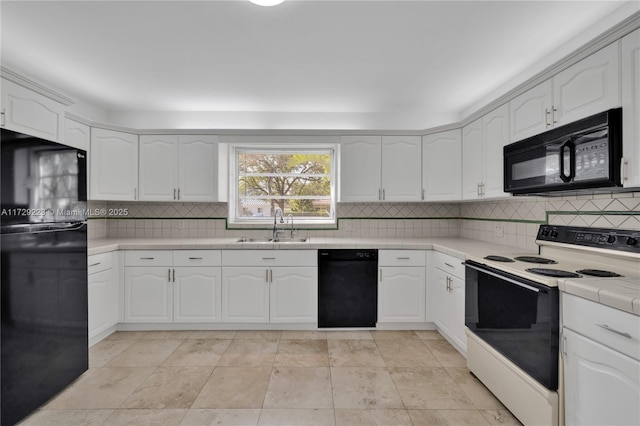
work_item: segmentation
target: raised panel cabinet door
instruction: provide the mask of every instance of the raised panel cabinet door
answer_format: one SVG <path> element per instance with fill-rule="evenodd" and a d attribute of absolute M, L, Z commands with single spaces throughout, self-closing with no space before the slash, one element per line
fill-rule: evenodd
<path fill-rule="evenodd" d="M 269 323 L 269 295 L 268 268 L 258 267 L 231 267 L 229 268 L 222 268 L 222 321 L 234 323 Z"/>
<path fill-rule="evenodd" d="M 221 269 L 217 267 L 180 267 L 175 269 L 175 280 L 173 284 L 174 290 L 173 298 L 174 304 L 174 322 L 221 322 Z"/>
<path fill-rule="evenodd" d="M 64 137 L 64 106 L 60 103 L 6 80 L 1 79 L 2 107 L 5 117 L 4 127 L 8 129 L 49 140 L 60 142 Z"/>
<path fill-rule="evenodd" d="M 466 348 L 467 346 L 464 321 L 465 321 L 465 281 L 454 276 L 450 276 L 450 286 L 448 310 L 449 317 L 447 321 L 448 325 L 449 336 L 458 350 L 466 354 Z"/>
<path fill-rule="evenodd" d="M 422 200 L 421 183 L 422 168 L 421 159 L 422 145 L 420 136 L 405 136 L 401 137 L 387 136 L 383 136 L 382 141 L 381 153 L 382 157 L 381 185 L 383 190 L 382 197 L 382 201 L 418 201 Z"/>
<path fill-rule="evenodd" d="M 627 187 L 640 187 L 640 28 L 624 37 L 621 41 L 622 91 L 623 137 L 623 143 L 622 186 Z"/>
<path fill-rule="evenodd" d="M 483 198 L 487 198 L 508 197 L 510 194 L 503 192 L 504 180 L 503 149 L 509 142 L 509 112 L 508 103 L 483 116 L 482 120 L 484 147 L 484 176 Z"/>
<path fill-rule="evenodd" d="M 563 356 L 564 366 L 565 398 L 565 422 L 568 426 L 581 425 L 640 425 L 640 411 L 637 404 L 640 399 L 640 362 L 563 327 L 564 352 Z"/>
<path fill-rule="evenodd" d="M 482 129 L 482 125 L 481 118 L 464 127 L 462 131 L 463 135 L 462 146 L 462 199 L 476 199 L 480 197 L 480 189 L 479 184 L 482 182 L 484 161 Z"/>
<path fill-rule="evenodd" d="M 151 323 L 155 322 L 168 323 L 172 322 L 173 317 L 172 310 L 172 296 L 170 267 L 125 267 L 124 321 L 128 323 Z"/>
<path fill-rule="evenodd" d="M 462 182 L 462 134 L 460 129 L 458 129 L 436 134 L 423 136 L 422 159 L 422 174 L 424 197 L 424 201 L 457 201 L 461 200 Z"/>
<path fill-rule="evenodd" d="M 509 134 L 511 143 L 516 142 L 543 132 L 551 128 L 553 124 L 552 121 L 551 112 L 553 101 L 553 81 L 547 80 L 513 99 L 509 102 L 510 124 L 510 130 Z"/>
<path fill-rule="evenodd" d="M 275 267 L 270 269 L 270 322 L 275 323 L 317 323 L 318 292 L 317 281 L 317 267 Z"/>
<path fill-rule="evenodd" d="M 621 105 L 620 92 L 618 41 L 593 54 L 553 77 L 554 87 L 554 117 L 557 126 L 565 124 Z"/>
<path fill-rule="evenodd" d="M 115 306 L 115 288 L 112 276 L 112 270 L 108 269 L 88 276 L 88 337 L 91 339 L 115 324 L 115 316 L 117 312 L 117 306 Z"/>
<path fill-rule="evenodd" d="M 381 200 L 381 136 L 341 137 L 340 152 L 340 201 L 345 202 L 376 201 Z"/>
<path fill-rule="evenodd" d="M 220 171 L 218 165 L 218 136 L 212 135 L 194 135 L 190 136 L 179 136 L 179 173 L 178 186 L 180 191 L 179 196 L 179 200 L 184 201 L 219 201 L 218 196 L 218 192 L 220 176 Z"/>
<path fill-rule="evenodd" d="M 139 141 L 139 195 L 138 199 L 142 201 L 172 201 L 177 200 L 178 180 L 178 143 L 177 136 L 167 135 L 142 135 Z"/>
<path fill-rule="evenodd" d="M 89 126 L 67 118 L 65 121 L 65 130 L 64 143 L 75 148 L 89 151 L 90 145 L 90 128 Z"/>
<path fill-rule="evenodd" d="M 378 322 L 425 322 L 426 286 L 425 267 L 379 267 L 378 298 Z"/>
<path fill-rule="evenodd" d="M 90 178 L 90 199 L 97 200 L 132 201 L 137 200 L 138 176 L 138 135 L 96 128 L 92 128 L 91 133 Z"/>

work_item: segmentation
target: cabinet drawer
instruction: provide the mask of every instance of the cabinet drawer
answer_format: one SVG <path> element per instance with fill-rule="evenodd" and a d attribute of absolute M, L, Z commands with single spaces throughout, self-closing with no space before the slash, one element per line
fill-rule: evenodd
<path fill-rule="evenodd" d="M 426 266 L 426 253 L 422 250 L 379 250 L 378 265 L 381 266 Z"/>
<path fill-rule="evenodd" d="M 218 250 L 177 250 L 173 252 L 173 266 L 177 267 L 200 266 L 205 266 L 209 267 L 221 265 L 221 252 Z"/>
<path fill-rule="evenodd" d="M 100 272 L 106 270 L 111 269 L 113 264 L 112 257 L 112 252 L 107 252 L 109 253 L 105 253 L 89 256 L 88 257 L 88 273 L 89 275 Z"/>
<path fill-rule="evenodd" d="M 222 252 L 222 266 L 228 266 L 317 266 L 317 250 L 226 250 Z"/>
<path fill-rule="evenodd" d="M 623 353 L 635 359 L 640 361 L 640 317 L 617 309 L 569 294 L 563 292 L 562 296 L 563 304 L 563 326 L 571 329 L 612 349 Z M 619 334 L 624 332 L 627 336 Z"/>
<path fill-rule="evenodd" d="M 125 253 L 124 266 L 172 266 L 172 250 L 127 250 Z"/>
<path fill-rule="evenodd" d="M 463 264 L 462 265 L 463 260 L 434 250 L 432 258 L 433 264 L 429 266 L 431 266 L 440 269 L 445 272 L 456 276 L 461 279 L 465 280 L 465 268 Z"/>

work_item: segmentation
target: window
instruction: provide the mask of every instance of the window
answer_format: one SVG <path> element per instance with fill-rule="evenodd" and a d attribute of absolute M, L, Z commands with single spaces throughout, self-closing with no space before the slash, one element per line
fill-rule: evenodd
<path fill-rule="evenodd" d="M 285 146 L 281 147 L 237 146 L 233 148 L 233 179 L 231 189 L 230 220 L 236 223 L 263 223 L 272 221 L 277 208 L 281 209 L 284 216 L 292 215 L 296 223 L 335 223 L 335 192 L 334 187 L 335 177 L 334 147 L 323 146 Z"/>

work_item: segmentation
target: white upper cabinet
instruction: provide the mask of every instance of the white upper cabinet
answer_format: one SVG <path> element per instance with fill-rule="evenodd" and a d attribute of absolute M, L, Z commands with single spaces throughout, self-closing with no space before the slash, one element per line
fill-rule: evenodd
<path fill-rule="evenodd" d="M 381 136 L 367 136 L 361 137 L 349 136 L 341 138 L 340 155 L 340 201 L 347 202 L 377 201 L 381 199 Z"/>
<path fill-rule="evenodd" d="M 602 49 L 553 77 L 553 86 L 554 100 L 552 117 L 556 127 L 612 108 L 620 106 L 619 51 L 618 43 L 616 42 Z"/>
<path fill-rule="evenodd" d="M 220 143 L 217 135 L 189 135 L 187 136 L 178 136 L 178 187 L 179 193 L 177 198 L 181 201 L 227 201 L 227 163 L 228 165 L 226 145 Z"/>
<path fill-rule="evenodd" d="M 509 106 L 505 104 L 466 126 L 463 129 L 462 178 L 462 199 L 469 199 L 506 197 L 510 195 L 503 192 L 503 148 L 509 141 Z"/>
<path fill-rule="evenodd" d="M 396 137 L 365 136 L 361 137 L 349 137 L 341 137 L 340 182 L 340 202 L 388 201 L 419 201 L 421 197 L 421 140 L 419 136 Z"/>
<path fill-rule="evenodd" d="M 65 120 L 65 130 L 64 143 L 75 148 L 89 151 L 90 143 L 90 127 L 86 125 L 67 118 Z"/>
<path fill-rule="evenodd" d="M 420 136 L 407 136 L 401 137 L 383 136 L 381 149 L 382 155 L 382 181 L 381 185 L 382 193 L 382 201 L 417 201 L 421 200 L 421 172 L 422 168 L 421 157 L 422 145 Z"/>
<path fill-rule="evenodd" d="M 509 109 L 507 103 L 484 116 L 482 120 L 484 171 L 482 192 L 481 197 L 486 198 L 507 197 L 510 195 L 503 191 L 504 185 L 503 147 L 509 143 Z"/>
<path fill-rule="evenodd" d="M 551 129 L 606 110 L 620 106 L 620 89 L 618 43 L 616 42 L 602 49 L 510 101 L 510 142 L 515 142 Z"/>
<path fill-rule="evenodd" d="M 547 80 L 510 101 L 509 105 L 510 113 L 510 141 L 515 142 L 543 132 L 549 129 L 551 125 L 550 121 L 553 98 L 553 85 L 551 80 Z"/>
<path fill-rule="evenodd" d="M 423 136 L 422 141 L 422 175 L 423 201 L 441 201 L 460 200 L 462 188 L 462 172 L 461 168 L 462 162 L 462 134 L 460 129 Z"/>
<path fill-rule="evenodd" d="M 480 184 L 482 180 L 484 163 L 483 165 L 483 154 L 482 121 L 479 119 L 462 128 L 462 199 L 476 199 L 480 197 Z"/>
<path fill-rule="evenodd" d="M 226 173 L 226 168 L 220 167 L 219 148 L 218 137 L 213 135 L 202 136 L 198 135 L 182 136 L 168 135 L 145 135 L 140 137 L 140 173 L 139 177 L 140 189 L 140 201 L 226 201 L 226 191 L 223 187 L 226 180 L 220 178 Z"/>
<path fill-rule="evenodd" d="M 177 136 L 166 135 L 158 136 L 152 136 L 145 135 L 140 136 L 139 149 L 139 190 L 140 188 L 139 200 L 144 201 L 170 201 L 177 200 L 178 178 L 178 143 Z"/>
<path fill-rule="evenodd" d="M 1 79 L 1 96 L 3 123 L 3 127 L 15 131 L 54 141 L 61 142 L 64 136 L 64 106 L 60 103 L 25 88 L 7 80 Z"/>
<path fill-rule="evenodd" d="M 90 199 L 97 200 L 132 201 L 138 199 L 138 136 L 133 134 L 96 128 L 92 128 L 91 133 L 90 166 Z"/>
<path fill-rule="evenodd" d="M 640 29 L 624 37 L 621 42 L 622 86 L 623 141 L 622 181 L 623 187 L 640 187 Z"/>

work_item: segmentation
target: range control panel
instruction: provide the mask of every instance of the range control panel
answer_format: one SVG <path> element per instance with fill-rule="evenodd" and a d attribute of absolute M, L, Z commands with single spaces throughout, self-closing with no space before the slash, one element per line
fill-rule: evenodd
<path fill-rule="evenodd" d="M 565 226 L 541 225 L 538 232 L 537 240 L 547 241 L 592 247 L 597 247 L 612 250 L 640 253 L 640 231 L 598 228 L 571 227 Z"/>

